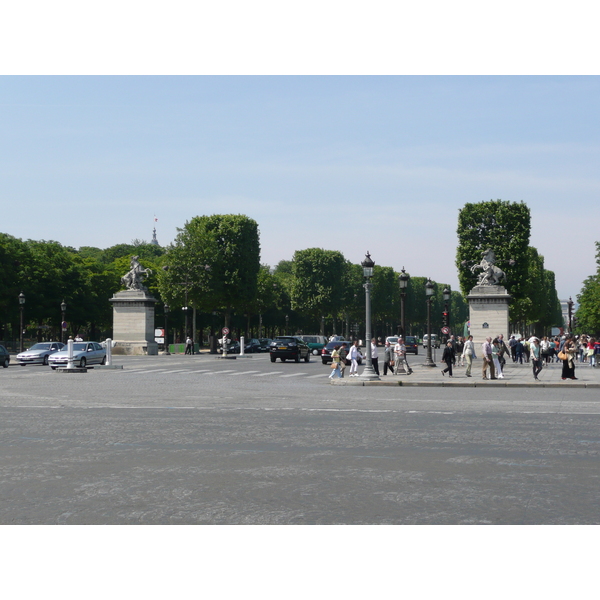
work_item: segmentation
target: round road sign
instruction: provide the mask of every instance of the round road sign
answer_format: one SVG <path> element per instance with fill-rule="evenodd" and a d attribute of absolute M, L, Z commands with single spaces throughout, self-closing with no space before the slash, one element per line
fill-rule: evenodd
<path fill-rule="evenodd" d="M 229 333 L 229 329 L 226 327 L 225 326 L 222 330 L 222 333 L 223 335 L 227 335 Z"/>
<path fill-rule="evenodd" d="M 449 327 L 443 327 L 441 330 L 442 333 L 445 334 L 449 334 L 450 332 L 450 331 Z"/>

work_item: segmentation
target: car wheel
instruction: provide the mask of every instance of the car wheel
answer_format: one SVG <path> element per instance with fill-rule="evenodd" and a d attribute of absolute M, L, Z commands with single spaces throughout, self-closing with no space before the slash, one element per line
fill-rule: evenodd
<path fill-rule="evenodd" d="M 48 365 L 48 355 L 46 355 L 45 357 L 44 355 L 43 361 L 43 365 L 46 366 Z"/>
<path fill-rule="evenodd" d="M 105 365 L 106 363 L 106 356 L 104 356 L 101 362 L 101 365 Z"/>
<path fill-rule="evenodd" d="M 85 368 L 87 362 L 85 357 L 82 357 L 80 360 L 80 368 Z"/>
<path fill-rule="evenodd" d="M 275 363 L 276 361 L 276 357 L 272 356 L 271 355 L 270 359 L 272 363 Z"/>
<path fill-rule="evenodd" d="M 418 348 L 415 352 L 415 355 L 418 355 Z"/>
<path fill-rule="evenodd" d="M 26 363 L 20 363 L 20 366 L 25 367 L 26 365 Z"/>
<path fill-rule="evenodd" d="M 52 370 L 56 370 L 58 368 L 55 366 L 51 366 L 51 368 Z"/>
<path fill-rule="evenodd" d="M 313 355 L 317 356 L 319 353 L 320 352 L 316 349 L 315 348 L 312 352 Z"/>
<path fill-rule="evenodd" d="M 281 362 L 283 363 L 287 361 L 286 360 L 285 358 L 281 358 Z"/>
<path fill-rule="evenodd" d="M 328 364 L 326 360 L 322 360 L 322 364 L 325 365 L 327 365 Z"/>
<path fill-rule="evenodd" d="M 6 358 L 3 363 L 3 368 L 8 368 L 9 364 L 9 360 L 10 359 Z"/>
<path fill-rule="evenodd" d="M 299 363 L 300 359 L 300 357 L 301 356 L 297 355 L 294 360 L 295 360 L 296 363 Z"/>
<path fill-rule="evenodd" d="M 307 353 L 304 359 L 304 360 L 307 364 L 310 360 L 310 353 Z"/>

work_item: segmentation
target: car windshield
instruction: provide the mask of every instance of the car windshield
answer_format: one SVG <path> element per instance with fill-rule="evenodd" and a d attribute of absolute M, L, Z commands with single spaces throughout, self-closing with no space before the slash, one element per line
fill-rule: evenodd
<path fill-rule="evenodd" d="M 414 343 L 416 342 L 416 338 L 413 336 L 407 336 L 406 339 L 406 343 Z"/>
<path fill-rule="evenodd" d="M 76 351 L 82 351 L 86 350 L 87 346 L 87 343 L 74 343 L 73 346 L 73 350 Z"/>
<path fill-rule="evenodd" d="M 51 345 L 51 343 L 36 343 L 36 344 L 32 346 L 29 350 L 45 350 L 50 349 Z"/>

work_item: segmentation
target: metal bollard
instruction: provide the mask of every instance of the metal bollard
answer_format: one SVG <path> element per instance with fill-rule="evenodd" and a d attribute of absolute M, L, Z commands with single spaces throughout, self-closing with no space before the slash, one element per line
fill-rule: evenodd
<path fill-rule="evenodd" d="M 67 369 L 72 369 L 74 368 L 73 357 L 73 345 L 74 341 L 70 338 L 67 343 L 68 349 L 68 356 Z"/>
<path fill-rule="evenodd" d="M 240 336 L 240 355 L 243 356 L 244 354 L 244 347 L 245 345 L 244 340 L 244 336 Z"/>
<path fill-rule="evenodd" d="M 112 340 L 111 338 L 107 338 L 105 343 L 106 345 L 106 365 L 110 366 L 111 364 L 112 366 Z"/>

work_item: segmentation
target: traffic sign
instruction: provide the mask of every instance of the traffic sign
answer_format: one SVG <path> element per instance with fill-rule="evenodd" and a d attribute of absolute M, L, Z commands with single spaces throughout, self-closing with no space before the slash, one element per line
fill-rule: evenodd
<path fill-rule="evenodd" d="M 227 327 L 223 327 L 225 328 L 222 328 L 222 334 L 225 335 L 229 334 L 229 329 Z"/>
<path fill-rule="evenodd" d="M 64 331 L 66 331 L 68 326 L 67 322 L 65 321 L 63 321 L 61 325 L 62 325 L 63 332 Z"/>
<path fill-rule="evenodd" d="M 442 327 L 441 332 L 446 335 L 450 333 L 450 331 L 449 327 Z"/>

